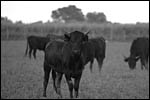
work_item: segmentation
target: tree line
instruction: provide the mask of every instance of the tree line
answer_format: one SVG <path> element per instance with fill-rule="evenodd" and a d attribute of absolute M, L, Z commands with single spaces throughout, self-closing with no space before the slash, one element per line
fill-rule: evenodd
<path fill-rule="evenodd" d="M 22 21 L 18 21 L 14 23 L 9 19 L 6 17 L 1 17 L 1 40 L 10 40 L 27 39 L 25 38 L 29 35 L 38 35 L 45 36 L 48 34 L 62 35 L 64 31 L 69 32 L 76 30 L 84 32 L 91 31 L 90 37 L 104 36 L 106 39 L 111 40 L 131 40 L 137 37 L 144 36 L 149 37 L 149 23 L 142 23 L 138 22 L 135 24 L 128 24 L 112 23 L 108 21 L 107 22 L 106 15 L 103 13 L 90 12 L 85 15 L 83 15 L 82 10 L 73 5 L 69 5 L 71 6 L 55 9 L 57 10 L 53 10 L 51 16 L 53 19 L 53 21 L 51 22 L 49 21 L 45 23 L 41 22 L 43 21 L 39 21 L 32 23 L 28 24 L 24 24 Z"/>

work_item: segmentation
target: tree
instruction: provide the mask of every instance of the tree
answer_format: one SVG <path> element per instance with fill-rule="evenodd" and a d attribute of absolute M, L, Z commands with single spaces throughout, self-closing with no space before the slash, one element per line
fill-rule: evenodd
<path fill-rule="evenodd" d="M 22 21 L 16 21 L 16 24 L 23 24 Z"/>
<path fill-rule="evenodd" d="M 103 13 L 89 12 L 88 14 L 87 12 L 86 19 L 87 17 L 87 22 L 94 23 L 106 23 L 107 22 L 105 14 Z"/>
<path fill-rule="evenodd" d="M 1 17 L 1 22 L 4 21 L 2 22 L 13 24 L 13 22 L 9 19 L 6 17 Z"/>
<path fill-rule="evenodd" d="M 82 13 L 81 9 L 80 9 L 73 5 L 70 5 L 70 6 L 57 9 L 57 10 L 52 11 L 52 15 L 50 16 L 54 19 L 53 20 L 57 22 L 57 21 L 60 22 L 64 21 L 65 22 L 79 21 L 80 22 L 85 20 L 84 17 L 83 13 Z"/>

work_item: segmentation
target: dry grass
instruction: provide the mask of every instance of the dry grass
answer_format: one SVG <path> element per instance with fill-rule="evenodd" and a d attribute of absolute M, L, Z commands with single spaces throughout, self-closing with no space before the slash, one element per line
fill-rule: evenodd
<path fill-rule="evenodd" d="M 108 42 L 106 50 L 106 58 L 105 58 L 103 67 L 100 74 L 98 71 L 97 64 L 96 60 L 94 63 L 93 72 L 94 73 L 90 73 L 89 66 L 89 64 L 86 65 L 84 70 L 80 84 L 79 93 L 79 98 L 90 99 L 148 99 L 149 97 L 149 71 L 143 70 L 141 70 L 139 61 L 137 64 L 137 66 L 136 70 L 131 71 L 127 65 L 123 60 L 123 56 L 121 55 L 129 55 L 129 51 L 130 43 L 112 42 L 113 43 Z M 26 42 L 24 41 L 1 41 L 1 98 L 8 98 L 12 99 L 16 98 L 21 99 L 19 98 L 27 99 L 31 98 L 32 99 L 38 99 L 42 98 L 42 94 L 43 75 L 43 61 L 44 53 L 40 51 L 37 52 L 37 58 L 36 60 L 32 59 L 31 60 L 27 57 L 23 57 L 25 50 L 26 46 Z M 51 99 L 53 98 L 57 98 L 57 96 L 53 88 L 52 81 L 50 77 L 49 84 L 47 90 L 47 98 Z M 63 77 L 61 86 L 62 90 L 63 98 L 69 98 L 69 92 L 67 84 L 65 78 Z"/>

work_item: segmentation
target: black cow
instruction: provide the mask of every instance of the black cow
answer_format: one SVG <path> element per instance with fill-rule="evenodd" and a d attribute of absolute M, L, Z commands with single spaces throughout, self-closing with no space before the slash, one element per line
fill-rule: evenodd
<path fill-rule="evenodd" d="M 31 59 L 31 54 L 33 50 L 33 55 L 36 60 L 36 53 L 37 49 L 40 50 L 44 51 L 45 49 L 46 44 L 51 40 L 47 37 L 35 36 L 28 36 L 27 39 L 27 46 L 26 50 L 25 55 L 26 56 L 28 52 L 28 46 L 29 48 L 29 56 Z"/>
<path fill-rule="evenodd" d="M 93 62 L 95 57 L 97 61 L 99 66 L 99 72 L 101 70 L 104 58 L 105 58 L 105 52 L 106 46 L 105 39 L 103 37 L 99 37 L 97 38 L 89 39 L 89 41 L 85 42 L 83 46 L 84 46 L 83 49 L 84 60 L 84 64 L 87 64 L 90 60 L 90 69 L 92 73 L 92 68 Z"/>
<path fill-rule="evenodd" d="M 136 38 L 133 42 L 130 49 L 130 56 L 129 57 L 125 57 L 125 60 L 123 61 L 128 62 L 129 66 L 130 69 L 134 69 L 136 65 L 136 63 L 140 58 L 141 64 L 141 68 L 143 71 L 143 65 L 148 71 L 148 64 L 149 50 L 149 38 L 143 37 L 138 37 L 140 38 Z"/>
<path fill-rule="evenodd" d="M 83 69 L 84 69 L 83 58 L 83 54 L 82 47 L 85 41 L 88 41 L 88 36 L 83 33 L 78 31 L 74 31 L 69 34 L 65 34 L 65 42 L 63 41 L 58 40 L 52 41 L 48 43 L 45 49 L 44 66 L 44 83 L 43 81 L 44 89 L 43 96 L 47 97 L 46 96 L 46 90 L 49 78 L 49 75 L 52 68 L 52 75 L 54 82 L 54 86 L 56 93 L 60 96 L 58 97 L 62 97 L 61 92 L 60 85 L 62 77 L 63 73 L 64 74 L 69 88 L 70 93 L 70 97 L 73 98 L 73 87 L 75 90 L 75 97 L 79 96 L 78 95 L 78 90 L 81 77 Z M 74 78 L 74 85 L 71 79 L 72 78 Z"/>

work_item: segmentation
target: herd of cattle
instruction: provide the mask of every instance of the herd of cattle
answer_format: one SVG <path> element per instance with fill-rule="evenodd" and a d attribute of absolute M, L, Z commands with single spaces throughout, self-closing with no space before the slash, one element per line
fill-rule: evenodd
<path fill-rule="evenodd" d="M 67 33 L 61 36 L 49 35 L 45 37 L 33 36 L 28 36 L 27 39 L 27 46 L 26 50 L 25 55 L 29 54 L 30 59 L 31 57 L 32 53 L 35 59 L 36 57 L 36 53 L 37 49 L 39 50 L 43 50 L 44 52 L 44 80 L 43 84 L 44 88 L 43 96 L 46 97 L 46 89 L 48 84 L 49 76 L 50 72 L 52 71 L 53 86 L 56 92 L 61 99 L 62 97 L 61 90 L 60 86 L 61 82 L 61 80 L 64 73 L 69 88 L 70 94 L 70 98 L 73 98 L 73 88 L 75 92 L 74 94 L 76 98 L 78 97 L 78 93 L 79 85 L 83 70 L 85 65 L 89 62 L 90 62 L 90 69 L 92 72 L 92 66 L 94 59 L 96 59 L 98 63 L 99 67 L 99 71 L 101 70 L 104 58 L 105 58 L 106 46 L 106 40 L 102 37 L 100 37 L 89 39 L 89 35 L 88 37 L 89 32 L 85 33 L 78 31 L 72 31 L 74 32 Z M 133 41 L 130 51 L 130 56 L 125 58 L 124 62 L 128 62 L 129 66 L 130 69 L 134 69 L 136 65 L 136 63 L 140 58 L 141 62 L 141 67 L 143 70 L 143 67 L 148 70 L 149 47 L 149 38 L 143 37 L 139 37 Z M 74 78 L 74 85 L 73 83 L 71 78 Z M 29 51 L 28 53 L 28 49 L 29 47 Z"/>

